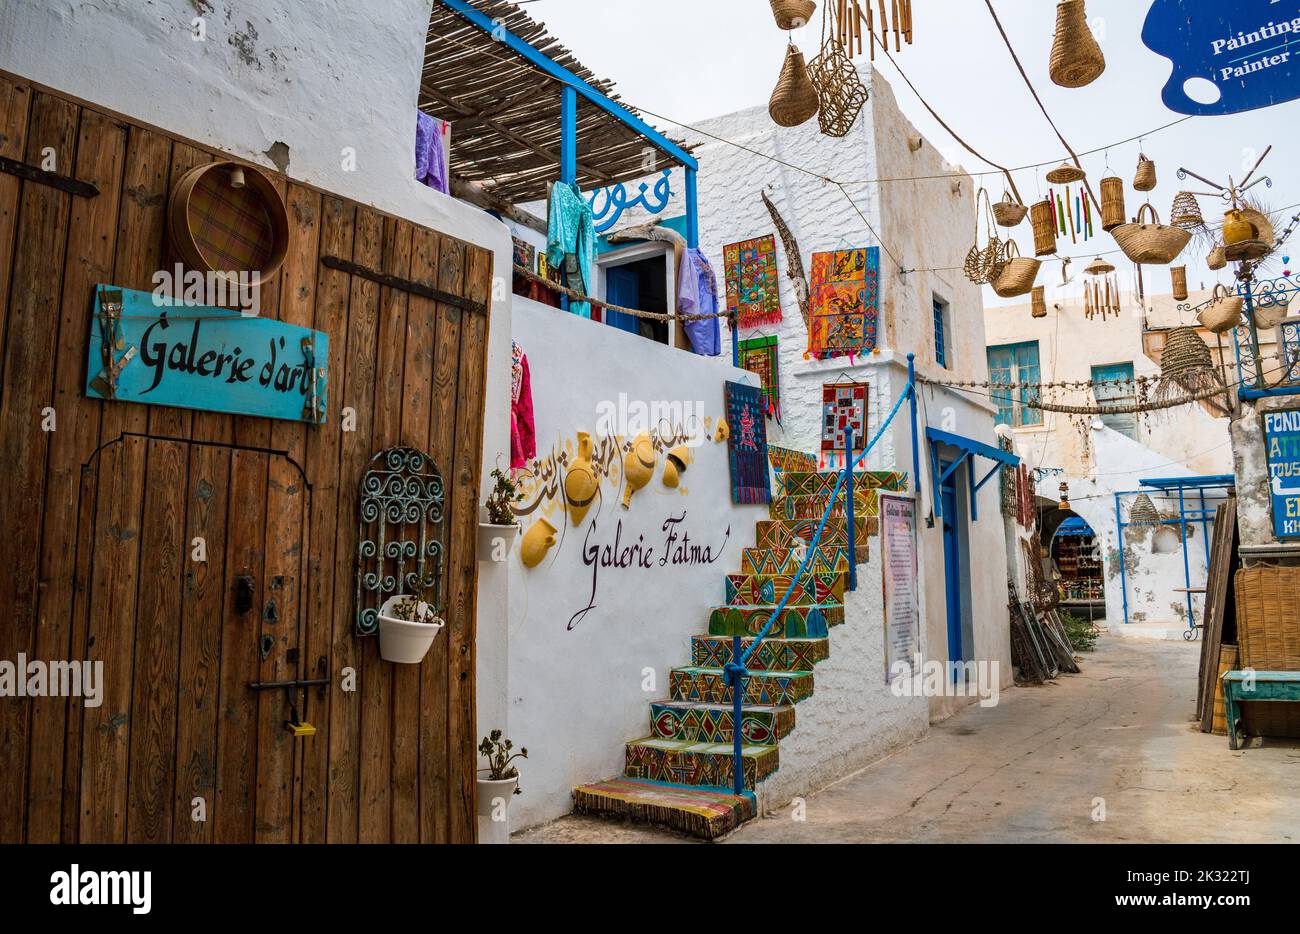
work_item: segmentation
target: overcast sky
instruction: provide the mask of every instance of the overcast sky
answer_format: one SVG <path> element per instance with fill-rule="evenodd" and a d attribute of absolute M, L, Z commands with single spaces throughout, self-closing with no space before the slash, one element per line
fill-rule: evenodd
<path fill-rule="evenodd" d="M 766 103 L 779 71 L 788 34 L 777 29 L 765 0 L 534 0 L 522 8 L 541 21 L 598 75 L 613 79 L 626 102 L 686 123 Z M 914 44 L 894 56 L 929 103 L 978 150 L 1009 167 L 1058 159 L 1066 155 L 1017 72 L 983 0 L 914 0 Z M 1080 153 L 1134 136 L 1182 117 L 1163 106 L 1160 92 L 1171 71 L 1168 61 L 1145 48 L 1139 34 L 1151 3 L 1146 0 L 1088 0 L 1088 12 L 1108 63 L 1102 77 L 1083 89 L 1064 89 L 1052 84 L 1047 73 L 1056 7 L 1050 0 L 993 0 L 996 10 L 1040 95 L 1067 139 Z M 1299 101 L 1237 115 L 1196 118 L 1145 138 L 1142 148 L 1158 163 L 1159 187 L 1149 196 L 1165 222 L 1175 194 L 1181 189 L 1204 190 L 1196 180 L 1179 181 L 1175 173 L 1180 164 L 1218 182 L 1240 177 L 1269 143 L 1275 148 L 1260 171 L 1270 176 L 1274 187 L 1253 189 L 1275 208 L 1300 203 L 1300 178 L 1294 168 L 1300 154 Z M 892 67 L 879 53 L 875 64 L 892 87 L 904 112 L 939 150 L 971 172 L 989 168 L 962 150 L 931 118 Z M 1106 162 L 1130 184 L 1140 148 L 1136 141 L 1082 159 L 1094 183 L 1105 174 Z M 1076 275 L 1096 251 L 1116 248 L 1097 225 L 1092 241 L 1062 247 L 1062 253 L 1075 256 Z M 821 7 L 812 24 L 791 34 L 810 59 L 819 44 Z M 1022 196 L 1028 200 L 1047 187 L 1038 169 L 1015 173 Z M 1192 289 L 1216 278 L 1190 250 L 1185 255 Z M 1147 291 L 1168 291 L 1167 272 L 1147 269 Z M 1222 207 L 1212 198 L 1199 199 L 1207 219 L 1221 219 Z M 1016 230 L 1027 255 L 1033 255 L 1028 222 Z M 1059 264 L 1045 265 L 1039 281 L 1059 282 Z M 991 175 L 983 180 L 996 199 L 1002 190 L 1000 179 Z M 1125 197 L 1130 214 L 1141 202 L 1130 186 Z M 945 265 L 961 257 L 932 257 L 931 265 Z M 671 134 L 671 123 L 652 121 Z"/>

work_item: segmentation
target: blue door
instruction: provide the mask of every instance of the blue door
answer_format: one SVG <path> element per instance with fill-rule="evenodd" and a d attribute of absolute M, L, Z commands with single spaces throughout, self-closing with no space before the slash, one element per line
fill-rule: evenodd
<path fill-rule="evenodd" d="M 944 483 L 941 490 L 941 504 L 944 553 L 948 648 L 949 661 L 963 661 L 960 547 L 958 524 L 959 518 L 955 481 L 957 470 Z M 941 462 L 940 474 L 947 470 L 951 462 Z"/>
<path fill-rule="evenodd" d="M 616 266 L 606 269 L 606 298 L 610 303 L 633 309 L 640 309 L 640 279 L 637 272 L 627 267 Z M 639 323 L 637 317 L 605 308 L 605 322 L 609 325 L 633 333 L 639 333 Z"/>

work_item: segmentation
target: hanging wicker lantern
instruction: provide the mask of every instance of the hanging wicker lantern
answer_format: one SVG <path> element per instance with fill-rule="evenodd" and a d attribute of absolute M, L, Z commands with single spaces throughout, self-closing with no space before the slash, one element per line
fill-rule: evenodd
<path fill-rule="evenodd" d="M 1042 318 L 1047 316 L 1047 312 L 1045 300 L 1045 286 L 1037 286 L 1032 289 L 1031 308 L 1031 316 L 1034 318 Z"/>
<path fill-rule="evenodd" d="M 1069 184 L 1080 181 L 1086 178 L 1086 172 L 1078 166 L 1063 161 L 1059 166 L 1046 173 L 1046 180 L 1053 184 Z"/>
<path fill-rule="evenodd" d="M 1084 0 L 1061 0 L 1057 7 L 1056 33 L 1051 52 L 1049 70 L 1052 81 L 1061 87 L 1074 88 L 1086 86 L 1095 80 L 1105 70 L 1105 61 L 1101 49 L 1088 25 Z"/>
<path fill-rule="evenodd" d="M 1187 191 L 1181 191 L 1176 195 L 1171 209 L 1170 224 L 1188 230 L 1194 230 L 1206 225 L 1199 204 L 1194 194 Z"/>
<path fill-rule="evenodd" d="M 1124 184 L 1122 179 L 1117 176 L 1107 176 L 1100 181 L 1102 229 L 1107 232 L 1127 222 L 1124 198 Z"/>
<path fill-rule="evenodd" d="M 1137 191 L 1146 192 L 1153 190 L 1157 183 L 1156 164 L 1143 153 L 1140 153 L 1133 186 Z"/>
<path fill-rule="evenodd" d="M 1186 268 L 1185 266 L 1170 266 L 1172 296 L 1175 301 L 1185 301 L 1188 297 L 1188 290 Z"/>
<path fill-rule="evenodd" d="M 1127 525 L 1131 527 L 1148 528 L 1159 527 L 1162 523 L 1161 517 L 1149 496 L 1145 493 L 1140 493 L 1134 500 L 1129 509 Z"/>
<path fill-rule="evenodd" d="M 831 38 L 824 42 L 820 53 L 808 65 L 808 76 L 815 88 L 819 105 L 818 116 L 821 133 L 834 138 L 841 138 L 847 135 L 869 96 L 867 89 L 838 40 Z"/>
<path fill-rule="evenodd" d="M 1031 208 L 1031 221 L 1034 238 L 1035 252 L 1036 256 L 1052 255 L 1056 252 L 1057 228 L 1056 220 L 1051 201 L 1045 200 L 1034 204 Z"/>
<path fill-rule="evenodd" d="M 809 22 L 816 8 L 815 0 L 770 0 L 772 11 L 778 27 L 783 30 L 791 30 L 800 28 Z"/>
<path fill-rule="evenodd" d="M 1115 271 L 1115 266 L 1100 256 L 1097 256 L 1084 270 L 1086 274 L 1093 276 L 1099 276 L 1108 274 Z"/>
<path fill-rule="evenodd" d="M 1161 375 L 1154 392 L 1155 401 L 1168 401 L 1204 392 L 1222 384 L 1214 365 L 1210 350 L 1193 327 L 1181 326 L 1169 330 L 1161 355 Z"/>
<path fill-rule="evenodd" d="M 816 90 L 809 78 L 802 53 L 792 43 L 787 46 L 786 56 L 776 85 L 769 100 L 769 114 L 775 123 L 784 127 L 793 127 L 804 123 L 818 112 L 818 99 Z"/>

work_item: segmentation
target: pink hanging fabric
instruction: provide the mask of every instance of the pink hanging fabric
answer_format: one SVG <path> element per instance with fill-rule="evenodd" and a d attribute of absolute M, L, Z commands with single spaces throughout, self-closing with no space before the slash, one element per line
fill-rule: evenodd
<path fill-rule="evenodd" d="M 517 342 L 512 342 L 512 390 L 511 413 L 511 470 L 521 468 L 536 457 L 535 427 L 529 367 L 526 356 Z"/>

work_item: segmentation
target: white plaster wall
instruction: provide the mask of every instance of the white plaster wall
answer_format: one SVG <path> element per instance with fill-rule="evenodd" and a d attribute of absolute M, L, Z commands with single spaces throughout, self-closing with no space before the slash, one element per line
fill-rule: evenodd
<path fill-rule="evenodd" d="M 510 241 L 506 228 L 491 216 L 413 181 L 417 91 L 432 0 L 388 0 L 360 5 L 342 0 L 99 0 L 6 0 L 0 7 L 0 68 L 92 103 L 285 173 L 294 178 L 492 250 L 496 275 L 510 268 Z M 481 731 L 505 723 L 505 573 L 496 566 L 480 565 L 478 613 L 478 715 Z M 490 468 L 497 452 L 509 449 L 510 289 L 495 286 L 489 340 L 483 461 Z M 193 40 L 194 17 L 202 15 L 205 40 Z M 279 142 L 286 146 L 287 162 L 266 154 Z M 345 166 L 346 148 L 354 150 L 354 167 Z"/>
<path fill-rule="evenodd" d="M 754 545 L 755 523 L 768 517 L 767 507 L 731 504 L 727 445 L 710 441 L 696 448 L 678 491 L 662 486 L 662 456 L 653 479 L 623 510 L 621 487 L 607 482 L 580 527 L 573 526 L 555 499 L 550 500 L 550 519 L 563 535 L 537 568 L 524 569 L 517 547 L 510 557 L 509 728 L 514 741 L 529 748 L 529 760 L 521 765 L 522 794 L 512 808 L 512 829 L 522 829 L 570 812 L 573 786 L 622 774 L 625 742 L 649 736 L 649 702 L 668 697 L 669 669 L 691 664 L 690 636 L 707 632 L 709 607 L 725 604 L 725 574 L 740 572 L 742 548 Z M 576 452 L 577 431 L 597 432 L 599 404 L 625 394 L 629 401 L 700 403 L 710 426 L 724 413 L 724 380 L 757 384 L 756 375 L 731 368 L 728 358 L 700 357 L 524 299 L 515 299 L 514 335 L 529 358 L 539 459 L 554 450 Z M 594 568 L 584 560 L 584 543 L 607 545 L 621 521 L 624 546 L 643 538 L 654 550 L 651 568 L 597 569 L 596 607 L 568 629 L 572 616 L 591 602 Z M 663 520 L 684 514 L 690 541 L 721 548 L 714 563 L 691 566 L 658 565 L 665 538 Z M 526 530 L 536 519 L 533 512 L 522 518 Z M 533 501 L 531 487 L 526 486 L 525 509 Z"/>

